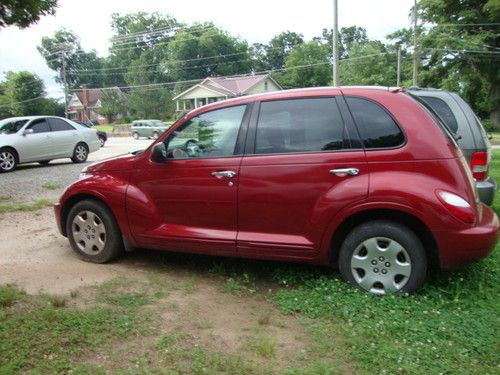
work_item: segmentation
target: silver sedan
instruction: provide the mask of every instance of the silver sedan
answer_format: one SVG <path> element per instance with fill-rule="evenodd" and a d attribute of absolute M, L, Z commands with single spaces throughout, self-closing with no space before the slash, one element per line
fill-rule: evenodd
<path fill-rule="evenodd" d="M 96 131 L 82 126 L 70 120 L 53 116 L 29 116 L 9 118 L 0 121 L 0 172 L 8 172 L 14 170 L 19 163 L 38 162 L 42 164 L 48 164 L 52 159 L 69 158 L 75 163 L 81 163 L 86 161 L 89 153 L 99 150 L 100 144 Z"/>

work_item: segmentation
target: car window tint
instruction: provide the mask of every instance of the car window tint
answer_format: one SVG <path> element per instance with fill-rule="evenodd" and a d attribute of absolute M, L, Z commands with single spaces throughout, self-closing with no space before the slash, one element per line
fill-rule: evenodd
<path fill-rule="evenodd" d="M 258 154 L 281 153 L 310 152 L 330 151 L 345 148 L 344 141 L 344 125 L 338 107 L 334 98 L 309 98 L 305 99 L 282 100 L 263 102 L 261 106 L 256 136 L 255 151 Z"/>
<path fill-rule="evenodd" d="M 448 104 L 443 100 L 439 98 L 424 96 L 420 97 L 427 102 L 441 118 L 451 131 L 455 134 L 458 130 L 458 124 L 456 118 Z"/>
<path fill-rule="evenodd" d="M 191 119 L 185 123 L 173 133 L 169 137 L 165 142 L 168 152 L 177 149 L 183 150 L 187 158 L 217 157 L 234 155 L 239 130 L 246 109 L 246 105 L 242 105 L 212 111 L 202 114 Z"/>
<path fill-rule="evenodd" d="M 51 130 L 54 131 L 60 131 L 75 130 L 72 126 L 63 120 L 59 119 L 51 118 L 50 120 L 49 118 Z"/>
<path fill-rule="evenodd" d="M 46 119 L 41 119 L 39 120 L 34 120 L 33 123 L 27 128 L 33 129 L 33 132 L 36 133 L 40 133 L 49 132 L 50 130 L 48 122 L 47 123 Z"/>
<path fill-rule="evenodd" d="M 404 135 L 396 123 L 384 108 L 378 104 L 370 100 L 356 97 L 346 97 L 346 101 L 360 132 L 365 148 L 387 148 L 396 147 L 404 143 Z"/>

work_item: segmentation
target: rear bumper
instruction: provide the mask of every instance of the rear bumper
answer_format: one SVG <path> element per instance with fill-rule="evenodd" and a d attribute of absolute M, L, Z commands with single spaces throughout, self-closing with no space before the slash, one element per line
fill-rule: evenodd
<path fill-rule="evenodd" d="M 60 233 L 65 236 L 65 235 L 64 231 L 62 227 L 61 216 L 61 210 L 62 208 L 60 203 L 56 203 L 54 206 L 54 212 L 57 226 Z"/>
<path fill-rule="evenodd" d="M 479 222 L 475 227 L 458 231 L 439 231 L 433 232 L 435 238 L 438 244 L 441 267 L 445 269 L 451 269 L 460 267 L 483 258 L 490 254 L 493 250 L 497 242 L 499 234 L 499 221 L 497 216 L 488 206 L 482 205 L 482 214 Z"/>
<path fill-rule="evenodd" d="M 476 185 L 481 202 L 486 203 L 484 204 L 490 205 L 493 203 L 494 197 L 496 190 L 496 183 L 494 179 L 490 177 L 489 177 L 485 180 L 476 182 Z"/>

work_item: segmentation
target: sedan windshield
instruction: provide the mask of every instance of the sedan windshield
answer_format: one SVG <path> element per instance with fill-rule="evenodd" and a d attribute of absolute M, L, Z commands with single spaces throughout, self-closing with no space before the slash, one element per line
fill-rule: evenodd
<path fill-rule="evenodd" d="M 13 120 L 5 119 L 7 120 L 0 121 L 0 134 L 13 134 L 17 133 L 28 120 L 27 119 L 23 119 Z"/>

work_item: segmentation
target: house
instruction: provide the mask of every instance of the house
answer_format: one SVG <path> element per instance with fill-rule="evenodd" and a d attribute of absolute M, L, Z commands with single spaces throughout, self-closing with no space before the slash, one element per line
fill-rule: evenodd
<path fill-rule="evenodd" d="M 240 76 L 234 77 L 209 77 L 179 94 L 172 99 L 176 102 L 176 109 L 178 113 L 197 108 L 203 105 L 240 96 L 273 91 L 282 90 L 281 86 L 268 74 L 263 75 Z"/>
<path fill-rule="evenodd" d="M 112 116 L 105 116 L 98 113 L 99 109 L 102 105 L 102 99 L 104 92 L 102 89 L 92 89 L 87 88 L 87 85 L 83 85 L 81 90 L 73 92 L 68 104 L 68 115 L 69 119 L 79 121 L 91 121 L 96 120 L 101 124 L 109 122 L 123 117 L 127 115 L 127 113 L 123 113 Z M 124 95 L 126 94 L 117 87 L 109 89 L 114 91 L 119 95 Z"/>

